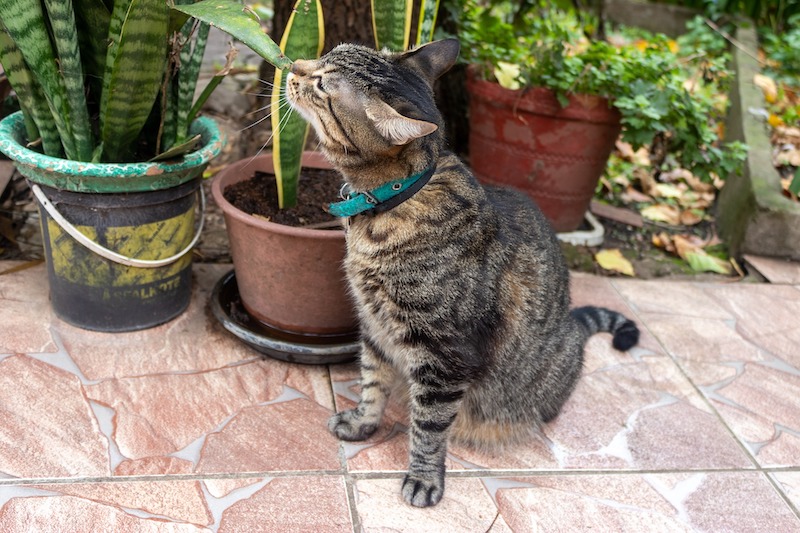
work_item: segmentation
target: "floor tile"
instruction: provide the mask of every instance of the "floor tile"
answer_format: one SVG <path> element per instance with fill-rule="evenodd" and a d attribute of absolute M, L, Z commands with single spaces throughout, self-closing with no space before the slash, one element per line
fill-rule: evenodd
<path fill-rule="evenodd" d="M 800 456 L 800 367 L 797 363 L 799 343 L 788 342 L 793 348 L 774 350 L 776 337 L 796 335 L 786 329 L 790 316 L 799 301 L 800 291 L 784 286 L 761 286 L 756 292 L 751 285 L 734 287 L 722 286 L 709 288 L 705 291 L 721 301 L 731 314 L 731 319 L 642 313 L 648 327 L 707 398 L 733 432 L 763 466 L 795 466 Z"/>
<path fill-rule="evenodd" d="M 356 506 L 363 531 L 409 531 L 446 532 L 489 531 L 498 517 L 498 510 L 481 481 L 477 478 L 469 479 L 448 478 L 446 482 L 445 495 L 441 502 L 434 507 L 420 509 L 405 504 L 400 493 L 402 479 L 398 478 L 360 480 L 356 482 Z"/>
<path fill-rule="evenodd" d="M 88 380 L 99 380 L 118 377 L 131 377 L 172 372 L 196 372 L 220 368 L 246 360 L 256 359 L 261 356 L 224 329 L 214 317 L 206 305 L 215 282 L 230 270 L 230 265 L 197 265 L 194 270 L 193 291 L 189 308 L 176 319 L 157 327 L 139 331 L 120 333 L 93 332 L 74 327 L 59 320 L 54 321 L 54 330 L 79 368 Z"/>
<path fill-rule="evenodd" d="M 86 491 L 81 497 L 58 493 L 50 489 L 64 487 L 19 488 L 16 495 L 11 495 L 4 487 L 0 487 L 0 519 L 0 531 L 15 532 L 57 533 L 104 532 L 171 532 L 177 533 L 210 532 L 208 528 L 171 518 L 171 514 L 181 515 L 186 511 L 180 503 L 176 508 L 165 508 L 164 504 L 152 507 L 166 511 L 166 515 L 152 513 L 134 506 L 141 505 L 148 507 L 152 504 L 153 487 L 123 487 L 107 488 L 74 486 L 68 490 Z M 189 515 L 198 517 L 203 521 L 207 521 L 206 514 L 203 510 L 193 510 Z M 113 496 L 118 491 L 128 494 Z"/>
<path fill-rule="evenodd" d="M 30 268 L 11 272 L 11 269 L 23 267 L 26 263 L 15 261 L 0 261 L 0 272 L 10 272 L 0 275 L 0 339 L 0 354 L 54 352 L 58 350 L 50 330 L 52 315 L 48 297 L 47 273 L 43 262 Z"/>
<path fill-rule="evenodd" d="M 753 468 L 751 460 L 683 374 L 670 357 L 643 349 L 633 354 L 613 351 L 607 337 L 595 336 L 587 345 L 584 373 L 573 394 L 556 420 L 544 426 L 539 436 L 528 443 L 495 453 L 485 453 L 451 445 L 447 466 L 450 471 L 465 468 L 519 469 L 549 470 L 585 468 L 598 469 L 654 469 Z M 405 471 L 408 459 L 407 412 L 401 405 L 392 400 L 378 432 L 365 442 L 344 444 L 349 470 L 356 471 Z M 352 368 L 331 371 L 338 409 L 351 408 L 358 397 L 357 372 Z"/>
<path fill-rule="evenodd" d="M 101 476 L 110 474 L 109 457 L 109 445 L 84 395 L 79 379 L 74 375 L 27 356 L 19 355 L 0 360 L 0 462 L 0 471 L 10 476 L 23 478 L 48 477 Z"/>
<path fill-rule="evenodd" d="M 789 472 L 776 472 L 769 475 L 776 481 L 780 489 L 794 506 L 796 513 L 800 508 L 800 469 L 799 471 Z"/>
<path fill-rule="evenodd" d="M 501 513 L 509 527 L 516 532 L 539 531 L 712 531 L 741 532 L 768 531 L 800 531 L 800 521 L 761 473 L 722 473 L 694 472 L 692 473 L 552 476 L 501 479 L 494 495 Z"/>
<path fill-rule="evenodd" d="M 246 531 L 304 532 L 349 532 L 353 531 L 344 481 L 341 476 L 315 477 L 289 477 L 272 479 L 252 495 L 231 505 L 222 514 L 218 533 L 237 533 Z"/>
<path fill-rule="evenodd" d="M 782 258 L 777 258 L 744 254 L 743 259 L 753 267 L 769 281 L 776 284 L 800 284 L 800 262 L 787 260 Z"/>

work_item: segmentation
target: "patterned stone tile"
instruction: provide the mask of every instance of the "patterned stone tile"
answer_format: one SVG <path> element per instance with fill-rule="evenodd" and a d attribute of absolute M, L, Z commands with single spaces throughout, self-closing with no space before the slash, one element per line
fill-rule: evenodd
<path fill-rule="evenodd" d="M 25 497 L 13 497 L 0 506 L 0 531 L 9 532 L 66 533 L 79 533 L 89 531 L 103 532 L 120 531 L 135 533 L 141 532 L 190 533 L 212 531 L 207 528 L 187 523 L 182 523 L 147 513 L 134 514 L 118 506 L 83 498 L 42 491 L 35 489 L 25 489 Z"/>
<path fill-rule="evenodd" d="M 767 531 L 800 531 L 800 521 L 775 491 L 763 474 L 755 473 L 690 472 L 692 473 L 551 476 L 506 479 L 484 480 L 492 490 L 501 514 L 510 528 L 515 531 L 689 531 L 715 531 L 738 532 Z"/>
<path fill-rule="evenodd" d="M 649 280 L 647 281 L 614 279 L 611 283 L 638 313 L 662 313 L 703 318 L 718 318 L 727 319 L 734 318 L 728 310 L 703 289 L 709 285 L 699 283 Z"/>
<path fill-rule="evenodd" d="M 337 440 L 327 431 L 326 422 L 332 411 L 306 399 L 300 398 L 289 401 L 245 408 L 228 423 L 222 430 L 207 437 L 201 453 L 201 457 L 196 472 L 204 473 L 292 471 L 322 471 L 339 470 L 341 466 L 338 455 L 339 446 Z"/>
<path fill-rule="evenodd" d="M 214 522 L 209 510 L 199 481 L 166 480 L 154 482 L 79 483 L 39 485 L 34 488 L 85 499 L 98 503 L 127 510 L 134 510 L 155 517 L 166 517 L 172 520 L 206 527 Z"/>
<path fill-rule="evenodd" d="M 777 258 L 744 254 L 743 258 L 749 265 L 753 267 L 769 281 L 772 283 L 793 284 L 800 284 L 800 262 L 792 261 L 782 258 Z"/>
<path fill-rule="evenodd" d="M 18 355 L 0 361 L 0 461 L 0 472 L 16 477 L 53 477 L 102 476 L 110 474 L 109 455 L 109 443 L 102 433 L 77 377 L 67 372 L 27 356 Z"/>
<path fill-rule="evenodd" d="M 539 436 L 527 444 L 494 453 L 480 452 L 461 447 L 451 447 L 448 468 L 536 469 L 541 470 L 588 468 L 595 469 L 642 469 L 665 470 L 683 468 L 753 468 L 749 458 L 670 358 L 644 349 L 625 354 L 612 350 L 607 338 L 596 336 L 587 345 L 584 373 L 575 391 L 556 420 L 544 426 Z M 395 404 L 388 410 L 380 431 L 365 443 L 349 443 L 344 446 L 349 470 L 404 471 L 407 465 L 407 440 L 403 408 Z M 331 371 L 339 409 L 353 405 L 358 396 L 354 381 L 355 370 Z"/>
<path fill-rule="evenodd" d="M 287 533 L 316 531 L 323 532 L 353 532 L 344 480 L 341 476 L 308 477 L 292 477 L 272 479 L 251 496 L 233 504 L 223 512 L 219 526 L 218 533 L 237 533 L 245 531 L 278 531 Z"/>
<path fill-rule="evenodd" d="M 800 509 L 800 471 L 796 471 L 792 472 L 778 472 L 770 474 L 772 478 L 776 481 L 780 489 L 794 506 L 796 511 Z"/>
<path fill-rule="evenodd" d="M 169 374 L 110 380 L 86 386 L 86 393 L 89 398 L 113 410 L 115 427 L 113 437 L 123 457 L 132 459 L 176 453 L 228 424 L 242 409 L 272 401 L 283 400 L 282 396 L 307 397 L 322 389 L 321 385 L 310 386 L 315 381 L 327 382 L 327 371 L 320 367 L 301 367 L 275 361 L 258 361 L 207 372 L 183 374 Z M 329 391 L 315 403 L 329 403 Z M 302 391 L 290 388 L 287 384 L 305 387 Z M 187 450 L 195 463 L 198 459 L 192 450 Z"/>
<path fill-rule="evenodd" d="M 0 275 L 0 349 L 0 354 L 54 352 L 58 349 L 50 332 L 50 326 L 52 315 L 49 302 L 46 266 L 42 263 L 32 267 Z M 14 261 L 0 261 L 0 273 L 24 266 L 25 263 Z"/>
<path fill-rule="evenodd" d="M 99 380 L 117 377 L 130 377 L 175 372 L 205 371 L 260 358 L 258 353 L 245 345 L 222 327 L 207 308 L 208 298 L 216 281 L 230 269 L 230 265 L 202 265 L 195 265 L 192 300 L 187 311 L 171 321 L 160 326 L 140 331 L 121 333 L 93 332 L 74 327 L 56 319 L 54 323 L 54 328 L 77 365 L 89 380 Z"/>
<path fill-rule="evenodd" d="M 800 300 L 800 292 L 791 287 L 762 285 L 712 286 L 706 290 L 731 312 L 731 319 L 655 314 L 644 314 L 648 327 L 712 404 L 739 439 L 763 466 L 797 466 L 800 453 L 800 365 L 797 347 L 800 343 L 790 340 L 795 334 L 788 326 Z"/>
<path fill-rule="evenodd" d="M 356 506 L 363 531 L 415 531 L 438 532 L 467 531 L 489 531 L 498 518 L 498 510 L 489 494 L 478 478 L 469 479 L 447 478 L 444 498 L 436 506 L 423 509 L 415 508 L 404 503 L 400 492 L 402 480 L 398 478 L 360 480 L 356 482 Z"/>
<path fill-rule="evenodd" d="M 716 286 L 708 291 L 736 318 L 736 330 L 746 339 L 796 368 L 800 368 L 800 352 L 797 348 L 800 344 L 800 330 L 797 326 L 797 318 L 800 314 L 800 289 L 792 286 L 761 284 L 739 284 L 731 286 Z"/>

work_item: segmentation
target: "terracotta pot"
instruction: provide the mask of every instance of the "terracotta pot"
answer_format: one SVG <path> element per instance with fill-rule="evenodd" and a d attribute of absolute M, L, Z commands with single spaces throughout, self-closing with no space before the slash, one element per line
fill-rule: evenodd
<path fill-rule="evenodd" d="M 223 197 L 223 190 L 230 185 L 251 178 L 255 171 L 273 172 L 273 162 L 271 153 L 252 158 L 247 158 L 232 164 L 217 174 L 212 185 L 213 198 L 223 211 L 241 300 L 248 313 L 269 327 L 297 334 L 337 335 L 352 332 L 357 329 L 355 314 L 351 299 L 348 294 L 342 264 L 345 253 L 345 235 L 343 230 L 326 230 L 297 228 L 274 223 L 255 217 L 236 208 Z M 324 156 L 315 152 L 305 152 L 302 165 L 313 168 L 331 168 Z"/>
<path fill-rule="evenodd" d="M 571 96 L 567 107 L 562 108 L 553 91 L 542 88 L 511 91 L 497 84 L 477 79 L 471 72 L 466 83 L 470 98 L 470 135 L 469 142 L 470 164 L 478 179 L 485 183 L 513 187 L 526 192 L 539 206 L 557 231 L 572 231 L 580 226 L 621 128 L 619 112 L 604 98 L 586 95 Z"/>

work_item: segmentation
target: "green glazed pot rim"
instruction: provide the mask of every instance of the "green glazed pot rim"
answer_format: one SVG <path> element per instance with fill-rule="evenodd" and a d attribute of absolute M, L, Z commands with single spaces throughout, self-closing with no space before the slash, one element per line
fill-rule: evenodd
<path fill-rule="evenodd" d="M 34 183 L 76 192 L 117 193 L 159 190 L 179 185 L 197 177 L 212 159 L 220 153 L 225 143 L 225 138 L 213 120 L 207 117 L 200 117 L 193 122 L 190 128 L 190 135 L 200 134 L 202 147 L 174 161 L 130 163 L 93 163 L 68 160 L 45 155 L 24 147 L 26 131 L 22 112 L 18 111 L 0 121 L 0 151 L 14 161 L 20 173 Z"/>

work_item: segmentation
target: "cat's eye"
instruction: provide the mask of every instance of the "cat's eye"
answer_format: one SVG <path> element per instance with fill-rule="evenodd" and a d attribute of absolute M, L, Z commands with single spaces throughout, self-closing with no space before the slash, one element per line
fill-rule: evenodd
<path fill-rule="evenodd" d="M 310 79 L 312 79 L 314 84 L 315 89 L 316 89 L 321 92 L 324 92 L 322 85 L 322 77 L 320 76 L 311 76 Z"/>

